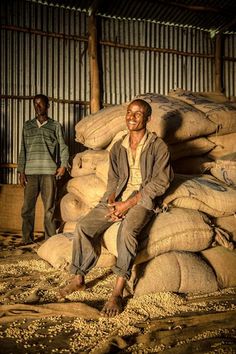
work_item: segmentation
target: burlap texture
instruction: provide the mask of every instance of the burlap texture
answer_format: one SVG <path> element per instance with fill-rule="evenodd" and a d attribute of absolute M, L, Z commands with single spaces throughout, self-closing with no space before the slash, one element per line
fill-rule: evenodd
<path fill-rule="evenodd" d="M 64 269 L 68 270 L 71 263 L 72 257 L 72 247 L 74 235 L 73 233 L 65 233 L 63 234 L 58 234 L 51 237 L 40 246 L 37 252 L 40 257 L 52 265 L 55 269 Z M 112 255 L 111 255 L 103 246 L 101 250 L 101 254 L 95 267 L 109 267 L 114 265 L 116 258 Z"/>
<path fill-rule="evenodd" d="M 97 165 L 98 164 L 103 161 L 107 161 L 108 159 L 108 151 L 104 150 L 86 150 L 86 151 L 76 154 L 74 158 L 73 159 L 71 172 L 71 176 L 73 177 L 77 177 L 83 175 L 88 175 L 94 173 L 95 173 Z"/>
<path fill-rule="evenodd" d="M 186 208 L 198 210 L 204 212 L 209 215 L 215 217 L 231 215 L 236 212 L 236 190 L 219 181 L 212 176 L 206 175 L 198 176 L 200 177 L 193 176 L 177 175 L 176 173 L 174 180 L 163 201 L 163 205 L 171 205 L 182 208 Z"/>
<path fill-rule="evenodd" d="M 131 289 L 133 289 L 135 296 L 151 293 L 166 291 L 185 293 L 206 293 L 216 291 L 218 287 L 214 273 L 210 266 L 209 266 L 199 257 L 195 254 L 186 252 L 169 252 L 158 256 L 146 263 L 140 264 L 135 267 L 129 284 Z"/>
<path fill-rule="evenodd" d="M 233 287 L 236 286 L 236 250 L 229 250 L 219 246 L 218 246 L 213 248 L 205 250 L 200 253 L 203 257 L 214 270 L 216 275 L 219 286 L 221 288 Z"/>
<path fill-rule="evenodd" d="M 98 203 L 105 192 L 106 188 L 106 184 L 99 178 L 94 174 L 90 174 L 92 175 L 85 176 L 81 176 L 73 178 L 68 182 L 67 188 L 68 192 L 73 194 L 77 197 L 84 203 L 90 207 L 94 207 Z"/>
<path fill-rule="evenodd" d="M 61 200 L 60 205 L 61 216 L 63 221 L 74 221 L 78 220 L 81 216 L 85 215 L 90 209 L 85 203 L 80 200 L 80 198 L 71 193 L 67 193 Z"/>

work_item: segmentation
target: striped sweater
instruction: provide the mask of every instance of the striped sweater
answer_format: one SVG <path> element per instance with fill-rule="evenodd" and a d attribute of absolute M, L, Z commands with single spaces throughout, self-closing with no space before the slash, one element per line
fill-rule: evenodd
<path fill-rule="evenodd" d="M 18 161 L 18 172 L 23 173 L 27 175 L 46 174 L 54 175 L 58 167 L 67 167 L 69 155 L 68 148 L 65 143 L 61 124 L 48 117 L 47 123 L 39 127 L 35 118 L 27 121 L 24 124 L 22 135 L 21 148 Z"/>

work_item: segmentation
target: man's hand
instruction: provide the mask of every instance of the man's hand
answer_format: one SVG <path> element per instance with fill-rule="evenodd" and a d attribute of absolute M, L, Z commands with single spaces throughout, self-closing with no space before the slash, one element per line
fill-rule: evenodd
<path fill-rule="evenodd" d="M 125 215 L 129 209 L 128 205 L 126 204 L 126 200 L 125 202 L 116 202 L 109 204 L 108 205 L 109 213 L 105 216 L 113 221 L 117 221 L 122 220 L 125 216 Z"/>
<path fill-rule="evenodd" d="M 65 174 L 66 168 L 65 167 L 59 167 L 56 172 L 55 176 L 57 176 L 55 177 L 59 179 Z"/>
<path fill-rule="evenodd" d="M 109 218 L 113 221 L 118 221 L 124 219 L 126 214 L 130 208 L 131 208 L 138 203 L 141 198 L 141 194 L 138 192 L 135 196 L 130 198 L 125 201 L 114 202 L 109 204 L 108 203 L 109 213 L 105 216 L 108 218 Z"/>
<path fill-rule="evenodd" d="M 27 183 L 27 178 L 25 174 L 26 173 L 20 173 L 19 178 L 20 185 L 23 187 L 25 187 Z"/>

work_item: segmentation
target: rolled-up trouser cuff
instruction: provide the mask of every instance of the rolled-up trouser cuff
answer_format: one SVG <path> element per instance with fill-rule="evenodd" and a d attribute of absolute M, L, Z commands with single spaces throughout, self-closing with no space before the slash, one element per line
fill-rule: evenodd
<path fill-rule="evenodd" d="M 70 266 L 70 273 L 77 275 L 85 276 L 86 274 L 77 267 L 72 264 Z"/>
<path fill-rule="evenodd" d="M 128 272 L 121 271 L 123 270 L 117 267 L 118 266 L 113 266 L 112 269 L 113 273 L 117 275 L 118 276 L 125 278 L 127 280 L 129 280 L 131 276 L 131 271 L 126 271 Z"/>

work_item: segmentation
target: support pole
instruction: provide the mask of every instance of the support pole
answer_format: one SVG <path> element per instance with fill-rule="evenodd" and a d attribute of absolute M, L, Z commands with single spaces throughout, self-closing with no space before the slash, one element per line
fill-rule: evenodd
<path fill-rule="evenodd" d="M 101 95 L 100 90 L 99 67 L 98 63 L 97 42 L 97 38 L 96 17 L 93 11 L 89 17 L 89 39 L 88 43 L 90 68 L 90 109 L 91 113 L 95 113 L 100 110 L 100 97 Z"/>
<path fill-rule="evenodd" d="M 216 36 L 215 55 L 215 91 L 217 92 L 221 92 L 223 91 L 222 82 L 223 82 L 222 77 L 222 36 L 219 32 Z"/>

